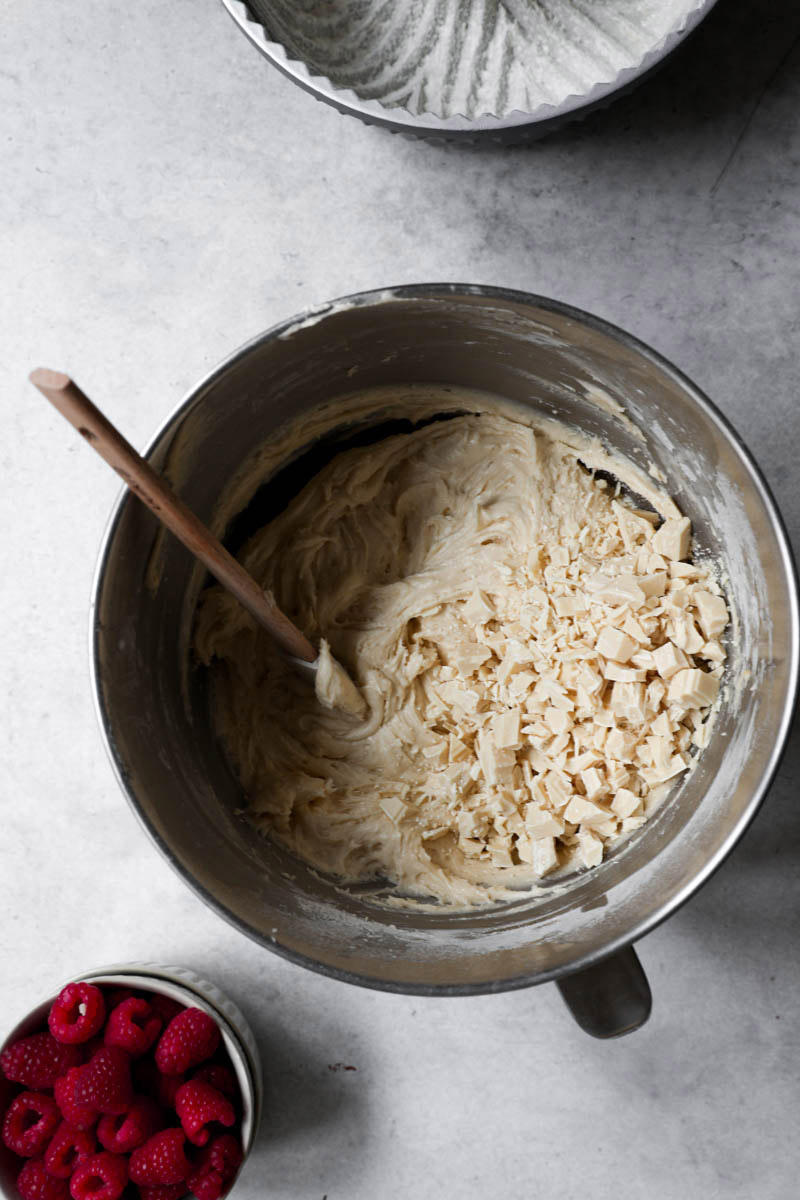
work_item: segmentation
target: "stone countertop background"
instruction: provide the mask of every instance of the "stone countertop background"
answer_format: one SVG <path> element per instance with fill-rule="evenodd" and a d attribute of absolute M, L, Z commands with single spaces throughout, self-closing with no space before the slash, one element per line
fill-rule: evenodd
<path fill-rule="evenodd" d="M 5 0 L 0 55 L 0 327 L 3 421 L 1 608 L 4 618 L 0 1009 L 4 1029 L 68 975 L 105 961 L 142 958 L 187 964 L 215 979 L 241 1003 L 261 1038 L 269 1084 L 264 1134 L 235 1192 L 243 1200 L 437 1200 L 441 1197 L 624 1200 L 789 1200 L 797 1195 L 797 1120 L 800 1109 L 798 739 L 796 732 L 763 812 L 722 870 L 690 904 L 639 945 L 654 993 L 654 1014 L 645 1029 L 617 1043 L 595 1043 L 574 1027 L 554 987 L 475 999 L 425 1000 L 372 993 L 316 977 L 259 949 L 202 906 L 159 857 L 123 802 L 103 751 L 92 708 L 87 655 L 88 604 L 96 551 L 118 483 L 24 381 L 31 366 L 52 365 L 72 372 L 139 446 L 188 387 L 237 344 L 307 305 L 363 288 L 427 280 L 485 282 L 550 294 L 621 325 L 678 363 L 726 412 L 764 468 L 797 545 L 800 351 L 800 11 L 795 0 L 722 0 L 702 27 L 657 76 L 604 112 L 529 146 L 461 148 L 407 141 L 338 116 L 270 69 L 214 0 L 13 4 Z"/>

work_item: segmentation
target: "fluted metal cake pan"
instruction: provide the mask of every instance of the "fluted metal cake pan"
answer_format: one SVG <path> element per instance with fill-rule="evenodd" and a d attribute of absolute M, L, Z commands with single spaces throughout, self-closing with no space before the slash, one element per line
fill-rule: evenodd
<path fill-rule="evenodd" d="M 437 140 L 510 142 L 539 137 L 612 101 L 636 85 L 665 60 L 713 8 L 717 0 L 650 0 L 640 5 L 621 0 L 599 6 L 587 0 L 405 0 L 388 8 L 368 0 L 340 0 L 337 4 L 291 3 L 287 0 L 221 0 L 242 32 L 276 68 L 318 99 L 344 113 L 395 132 Z M 511 29 L 531 57 L 530 69 L 520 67 L 511 50 Z M 644 26 L 642 12 L 664 17 Z M 546 87 L 541 86 L 545 71 L 555 76 Z M 570 14 L 570 21 L 559 24 L 558 12 Z"/>

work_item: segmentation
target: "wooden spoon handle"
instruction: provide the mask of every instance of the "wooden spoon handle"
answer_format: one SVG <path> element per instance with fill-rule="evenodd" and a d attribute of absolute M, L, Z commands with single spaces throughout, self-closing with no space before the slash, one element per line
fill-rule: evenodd
<path fill-rule="evenodd" d="M 207 568 L 224 587 L 231 592 L 287 653 L 307 662 L 316 661 L 317 653 L 313 645 L 197 517 L 172 491 L 166 483 L 138 453 L 67 375 L 45 369 L 37 369 L 31 373 L 30 380 L 38 389 L 122 478 L 130 489 L 154 512 L 157 517 Z"/>

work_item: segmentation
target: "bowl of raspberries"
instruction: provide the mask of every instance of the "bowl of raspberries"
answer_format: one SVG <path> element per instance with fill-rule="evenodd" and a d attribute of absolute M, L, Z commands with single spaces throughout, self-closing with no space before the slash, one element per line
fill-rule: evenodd
<path fill-rule="evenodd" d="M 15 1027 L 0 1048 L 0 1191 L 5 1197 L 34 1200 L 218 1200 L 228 1194 L 253 1143 L 260 1116 L 263 1087 L 259 1057 L 253 1034 L 236 1006 L 214 986 L 187 969 L 135 964 L 95 970 L 70 982 Z"/>

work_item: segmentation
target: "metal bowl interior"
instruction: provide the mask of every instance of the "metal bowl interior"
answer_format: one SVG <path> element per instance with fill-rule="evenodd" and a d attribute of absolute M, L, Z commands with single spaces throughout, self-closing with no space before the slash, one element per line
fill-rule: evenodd
<path fill-rule="evenodd" d="M 693 524 L 698 547 L 718 562 L 737 623 L 730 647 L 729 679 L 711 743 L 674 795 L 635 837 L 596 870 L 577 877 L 569 888 L 551 888 L 509 904 L 464 912 L 381 908 L 364 891 L 337 888 L 255 833 L 240 812 L 240 790 L 214 735 L 206 673 L 193 664 L 190 646 L 193 614 L 206 577 L 138 503 L 123 495 L 112 518 L 98 569 L 93 618 L 94 672 L 98 708 L 113 763 L 130 802 L 162 852 L 205 901 L 261 944 L 329 975 L 390 990 L 452 994 L 491 991 L 542 982 L 596 962 L 646 932 L 688 898 L 721 862 L 751 820 L 774 772 L 788 728 L 796 686 L 798 647 L 797 589 L 787 541 L 767 488 L 743 446 L 712 405 L 669 364 L 622 332 L 562 304 L 497 289 L 425 285 L 351 297 L 276 328 L 239 350 L 192 392 L 155 439 L 149 455 L 192 508 L 220 532 L 241 527 L 233 518 L 259 503 L 257 489 L 230 499 L 243 462 L 292 422 L 307 420 L 325 404 L 334 428 L 348 422 L 339 398 L 357 389 L 416 383 L 481 389 L 595 435 L 645 470 L 654 465 Z M 620 404 L 636 429 L 599 396 Z"/>
<path fill-rule="evenodd" d="M 438 140 L 511 142 L 543 136 L 569 120 L 582 117 L 635 86 L 662 63 L 710 12 L 717 0 L 686 0 L 685 6 L 665 32 L 609 72 L 606 56 L 599 53 L 595 71 L 576 83 L 574 63 L 565 75 L 571 82 L 556 98 L 540 98 L 521 107 L 454 111 L 444 115 L 437 106 L 436 91 L 451 92 L 454 80 L 470 69 L 482 80 L 490 71 L 491 54 L 479 69 L 467 60 L 438 86 L 431 80 L 417 90 L 428 99 L 421 107 L 380 100 L 382 80 L 395 73 L 401 81 L 415 74 L 392 40 L 392 61 L 376 66 L 373 79 L 365 68 L 364 38 L 377 22 L 364 20 L 363 5 L 353 4 L 352 32 L 340 13 L 321 21 L 302 6 L 264 0 L 221 0 L 240 30 L 271 64 L 305 90 L 342 113 L 404 134 Z M 411 20 L 411 44 L 416 54 L 438 36 L 436 31 L 452 23 L 443 19 L 442 11 L 431 4 L 427 23 L 430 27 L 422 44 Z M 466 0 L 453 25 L 453 42 L 444 59 L 457 62 L 465 26 L 474 20 L 474 10 Z M 624 44 L 631 30 L 629 13 L 608 45 L 617 50 Z M 337 37 L 316 48 L 315 29 L 335 32 Z M 351 70 L 340 81 L 337 74 L 347 59 L 350 40 L 353 47 Z M 496 103 L 500 103 L 505 90 L 499 72 Z M 385 31 L 377 39 L 373 58 L 388 37 Z M 487 31 L 497 21 L 486 12 Z M 299 24 L 293 36 L 289 31 L 297 20 Z M 512 27 L 516 24 L 512 9 L 509 19 Z M 490 40 L 486 31 L 480 41 Z M 546 28 L 554 23 L 544 18 Z M 474 40 L 467 36 L 466 47 Z"/>
<path fill-rule="evenodd" d="M 135 963 L 104 967 L 73 977 L 100 985 L 121 986 L 169 996 L 185 1006 L 201 1007 L 211 1015 L 219 1026 L 223 1041 L 238 1081 L 242 1102 L 241 1138 L 245 1159 L 252 1148 L 258 1131 L 263 1106 L 263 1081 L 260 1059 L 253 1034 L 241 1013 L 217 987 L 187 969 Z M 58 992 L 39 1005 L 12 1029 L 0 1047 L 0 1051 L 19 1038 L 25 1037 L 46 1027 L 47 1014 Z M 20 1200 L 14 1178 L 19 1169 L 19 1160 L 4 1144 L 0 1143 L 0 1193 L 10 1200 Z M 0 1112 L 4 1112 L 16 1088 L 0 1075 Z"/>

